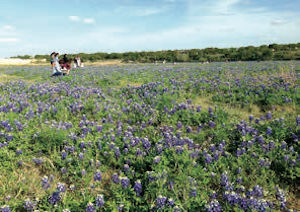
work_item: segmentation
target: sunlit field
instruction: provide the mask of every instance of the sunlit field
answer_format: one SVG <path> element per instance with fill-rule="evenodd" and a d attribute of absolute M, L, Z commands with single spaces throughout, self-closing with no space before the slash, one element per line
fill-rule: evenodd
<path fill-rule="evenodd" d="M 0 211 L 70 211 L 74 212 L 115 211 L 298 211 L 300 207 L 299 195 L 300 177 L 299 153 L 300 125 L 300 60 L 287 62 L 249 62 L 196 64 L 134 64 L 130 65 L 90 66 L 79 69 L 72 69 L 69 76 L 51 77 L 51 66 L 0 66 Z"/>

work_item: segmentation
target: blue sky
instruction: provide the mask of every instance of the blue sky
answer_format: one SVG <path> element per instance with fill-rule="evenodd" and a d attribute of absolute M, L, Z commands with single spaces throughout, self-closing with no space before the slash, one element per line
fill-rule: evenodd
<path fill-rule="evenodd" d="M 0 58 L 18 55 L 48 54 L 53 51 L 57 51 L 61 53 L 96 52 L 114 52 L 159 50 L 216 47 L 235 47 L 251 45 L 255 46 L 273 43 L 291 43 L 300 42 L 300 0 L 50 0 L 0 0 L 1 9 L 0 18 Z"/>

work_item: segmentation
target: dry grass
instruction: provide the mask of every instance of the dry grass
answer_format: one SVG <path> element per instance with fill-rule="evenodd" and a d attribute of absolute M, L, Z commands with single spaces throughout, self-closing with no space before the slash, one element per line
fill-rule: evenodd
<path fill-rule="evenodd" d="M 0 82 L 5 82 L 15 80 L 19 80 L 24 78 L 20 76 L 12 75 L 0 74 Z"/>
<path fill-rule="evenodd" d="M 36 198 L 40 198 L 47 193 L 42 189 L 41 180 L 43 174 L 38 168 L 31 164 L 24 163 L 22 167 L 17 169 L 10 173 L 2 173 L 0 176 L 0 185 L 5 196 L 0 195 L 0 199 L 4 199 L 8 195 L 12 197 L 12 201 L 17 200 L 20 198 L 24 199 L 29 198 L 33 199 Z M 52 184 L 57 184 L 58 180 L 56 176 Z"/>
<path fill-rule="evenodd" d="M 89 62 L 84 62 L 85 67 L 87 65 L 123 65 L 127 63 L 122 63 L 122 61 L 120 60 L 102 60 L 104 61 Z"/>

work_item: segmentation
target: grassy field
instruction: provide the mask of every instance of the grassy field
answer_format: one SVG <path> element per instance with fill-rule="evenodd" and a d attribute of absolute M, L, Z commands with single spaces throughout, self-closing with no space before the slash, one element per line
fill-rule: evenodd
<path fill-rule="evenodd" d="M 71 70 L 70 75 L 62 77 L 50 77 L 51 69 L 48 65 L 20 66 L 0 66 L 0 211 L 126 211 L 296 211 L 300 209 L 299 190 L 300 168 L 299 164 L 300 112 L 300 61 L 274 62 L 248 62 L 199 64 L 195 63 L 171 64 L 121 64 L 119 60 L 106 64 L 87 64 L 84 68 Z"/>

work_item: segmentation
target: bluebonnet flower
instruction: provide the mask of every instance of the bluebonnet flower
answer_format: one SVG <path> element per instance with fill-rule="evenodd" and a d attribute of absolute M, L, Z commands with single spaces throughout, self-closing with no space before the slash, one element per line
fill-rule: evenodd
<path fill-rule="evenodd" d="M 117 208 L 119 212 L 123 211 L 124 207 L 124 205 L 123 204 L 119 204 Z"/>
<path fill-rule="evenodd" d="M 165 208 L 163 207 L 167 204 L 166 203 L 167 198 L 161 195 L 159 195 L 156 200 L 156 207 L 160 209 Z"/>
<path fill-rule="evenodd" d="M 41 158 L 33 158 L 33 162 L 37 165 L 39 165 L 43 163 L 43 159 Z"/>
<path fill-rule="evenodd" d="M 154 163 L 158 164 L 159 163 L 161 159 L 160 156 L 156 156 L 153 160 Z"/>
<path fill-rule="evenodd" d="M 86 212 L 95 212 L 96 210 L 93 203 L 89 202 L 87 205 L 86 210 Z"/>
<path fill-rule="evenodd" d="M 119 182 L 119 177 L 117 173 L 114 173 L 112 177 L 114 183 L 118 184 Z"/>
<path fill-rule="evenodd" d="M 63 212 L 72 212 L 68 209 L 63 209 Z"/>
<path fill-rule="evenodd" d="M 252 122 L 254 119 L 253 115 L 250 115 L 249 117 L 249 121 Z"/>
<path fill-rule="evenodd" d="M 270 136 L 272 133 L 272 128 L 270 127 L 268 127 L 266 133 L 266 134 Z"/>
<path fill-rule="evenodd" d="M 84 176 L 85 176 L 86 172 L 86 170 L 84 168 L 81 172 L 81 175 Z"/>
<path fill-rule="evenodd" d="M 86 148 L 86 145 L 84 141 L 82 141 L 81 143 L 80 141 L 79 147 L 82 149 Z"/>
<path fill-rule="evenodd" d="M 214 191 L 212 191 L 209 196 L 210 198 L 210 200 L 216 199 L 217 197 L 217 193 Z"/>
<path fill-rule="evenodd" d="M 34 209 L 36 205 L 36 203 L 31 201 L 32 200 L 28 199 L 24 201 L 24 207 L 27 211 L 31 211 L 34 210 Z"/>
<path fill-rule="evenodd" d="M 121 186 L 124 188 L 128 188 L 130 184 L 130 180 L 126 177 L 121 177 Z"/>
<path fill-rule="evenodd" d="M 285 209 L 286 207 L 286 201 L 287 203 L 284 191 L 281 189 L 280 190 L 277 186 L 276 190 L 277 190 L 276 194 L 276 198 L 279 202 L 280 203 L 280 207 L 281 209 Z"/>
<path fill-rule="evenodd" d="M 170 197 L 167 201 L 167 205 L 171 207 L 173 207 L 175 204 L 174 200 L 171 198 Z"/>
<path fill-rule="evenodd" d="M 143 138 L 145 139 L 142 139 L 143 148 L 146 150 L 149 150 L 151 146 L 151 144 L 147 138 Z"/>
<path fill-rule="evenodd" d="M 135 181 L 134 187 L 133 187 L 135 192 L 138 197 L 140 197 L 142 192 L 142 185 L 140 180 L 136 180 L 138 181 Z"/>
<path fill-rule="evenodd" d="M 202 128 L 202 124 L 199 124 L 198 129 L 197 127 L 197 132 L 200 133 Z"/>
<path fill-rule="evenodd" d="M 54 205 L 61 200 L 60 192 L 53 192 L 51 196 L 49 197 L 48 201 L 49 203 Z"/>
<path fill-rule="evenodd" d="M 162 154 L 163 150 L 163 148 L 161 144 L 160 144 L 156 146 L 157 148 L 157 153 L 158 155 Z"/>
<path fill-rule="evenodd" d="M 11 212 L 10 207 L 7 205 L 3 205 L 5 206 L 1 206 L 1 212 Z"/>
<path fill-rule="evenodd" d="M 177 124 L 177 129 L 181 129 L 182 128 L 182 124 L 183 123 L 179 122 Z"/>
<path fill-rule="evenodd" d="M 197 106 L 196 109 L 197 112 L 201 112 L 201 106 Z"/>
<path fill-rule="evenodd" d="M 216 124 L 212 121 L 209 121 L 209 127 L 211 128 L 215 128 Z"/>
<path fill-rule="evenodd" d="M 101 194 L 97 194 L 96 201 L 95 199 L 96 207 L 97 207 L 101 208 L 104 204 L 105 203 L 104 198 L 105 197 Z"/>
<path fill-rule="evenodd" d="M 205 163 L 207 164 L 211 164 L 212 160 L 212 158 L 210 154 L 206 154 L 204 155 L 205 159 Z"/>
<path fill-rule="evenodd" d="M 22 150 L 18 149 L 17 148 L 16 153 L 17 155 L 21 155 L 22 154 Z"/>
<path fill-rule="evenodd" d="M 191 127 L 189 126 L 186 127 L 186 132 L 188 133 L 192 133 L 193 131 Z"/>
<path fill-rule="evenodd" d="M 250 196 L 261 198 L 264 197 L 263 190 L 259 185 L 257 185 L 252 188 L 254 189 L 250 189 L 248 193 L 249 197 Z"/>
<path fill-rule="evenodd" d="M 225 191 L 224 198 L 229 204 L 233 205 L 238 203 L 239 202 L 239 198 L 238 194 L 237 194 L 233 191 L 231 192 Z"/>
<path fill-rule="evenodd" d="M 119 159 L 120 157 L 120 152 L 119 147 L 116 147 L 115 150 L 115 155 L 116 159 Z"/>
<path fill-rule="evenodd" d="M 233 188 L 231 182 L 230 183 L 229 178 L 227 173 L 226 171 L 221 175 L 220 184 L 220 185 L 225 187 L 225 190 L 232 190 Z"/>
<path fill-rule="evenodd" d="M 61 154 L 61 159 L 64 160 L 66 159 L 67 153 L 64 149 Z"/>
<path fill-rule="evenodd" d="M 173 181 L 169 181 L 168 185 L 168 189 L 171 190 L 175 189 L 174 188 L 174 182 Z"/>
<path fill-rule="evenodd" d="M 98 170 L 97 170 L 94 175 L 94 181 L 101 181 L 102 179 L 102 173 Z"/>
<path fill-rule="evenodd" d="M 96 166 L 97 168 L 101 166 L 101 162 L 98 160 L 96 160 Z"/>
<path fill-rule="evenodd" d="M 290 162 L 291 167 L 292 166 L 295 166 L 296 164 L 296 160 L 294 159 L 293 158 Z"/>
<path fill-rule="evenodd" d="M 63 175 L 67 173 L 67 169 L 64 167 L 62 167 L 61 170 L 61 172 Z"/>
<path fill-rule="evenodd" d="M 222 208 L 219 202 L 215 199 L 214 199 L 208 203 L 205 207 L 205 209 L 209 212 L 221 212 L 222 210 Z"/>
<path fill-rule="evenodd" d="M 175 206 L 173 212 L 180 212 L 182 210 L 178 207 L 180 206 Z"/>
<path fill-rule="evenodd" d="M 143 154 L 141 150 L 139 149 L 141 148 L 137 148 L 136 151 L 135 155 L 138 156 Z"/>
<path fill-rule="evenodd" d="M 266 119 L 271 120 L 272 119 L 272 115 L 270 111 L 269 111 L 266 116 Z"/>
<path fill-rule="evenodd" d="M 65 184 L 63 183 L 58 182 L 57 191 L 64 193 L 66 189 Z"/>
<path fill-rule="evenodd" d="M 190 189 L 190 194 L 188 194 L 192 197 L 196 197 L 197 195 L 197 189 L 194 187 Z"/>
<path fill-rule="evenodd" d="M 126 173 L 130 171 L 130 168 L 128 164 L 124 164 L 123 169 L 124 172 Z"/>
<path fill-rule="evenodd" d="M 84 159 L 84 155 L 81 151 L 79 154 L 80 155 L 78 155 L 80 160 L 83 160 Z"/>
<path fill-rule="evenodd" d="M 50 186 L 49 180 L 47 176 L 44 176 L 42 179 L 42 187 L 44 190 L 48 190 Z"/>
<path fill-rule="evenodd" d="M 297 126 L 300 125 L 300 117 L 298 115 L 296 118 L 296 124 Z"/>

